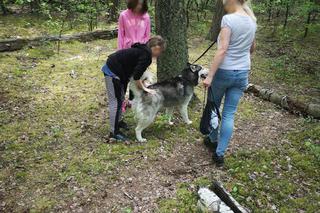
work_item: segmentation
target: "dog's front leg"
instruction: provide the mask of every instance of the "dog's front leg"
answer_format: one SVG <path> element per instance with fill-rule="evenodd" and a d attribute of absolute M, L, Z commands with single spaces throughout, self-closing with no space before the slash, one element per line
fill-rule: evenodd
<path fill-rule="evenodd" d="M 171 107 L 167 108 L 166 109 L 166 114 L 168 117 L 168 121 L 169 125 L 173 125 L 174 123 L 171 121 L 173 112 L 173 108 Z"/>
<path fill-rule="evenodd" d="M 140 119 L 138 122 L 138 124 L 135 130 L 136 135 L 136 139 L 140 142 L 147 142 L 147 139 L 143 138 L 142 135 L 142 131 L 145 129 L 152 123 L 155 118 L 155 114 L 153 115 L 144 115 L 140 116 L 144 119 Z"/>
<path fill-rule="evenodd" d="M 142 128 L 138 126 L 135 130 L 136 135 L 136 139 L 140 142 L 146 142 L 147 140 L 146 139 L 142 137 L 142 133 L 143 129 Z"/>
<path fill-rule="evenodd" d="M 189 120 L 188 113 L 188 105 L 183 105 L 180 109 L 180 113 L 182 117 L 184 122 L 189 125 L 192 124 L 192 121 Z"/>

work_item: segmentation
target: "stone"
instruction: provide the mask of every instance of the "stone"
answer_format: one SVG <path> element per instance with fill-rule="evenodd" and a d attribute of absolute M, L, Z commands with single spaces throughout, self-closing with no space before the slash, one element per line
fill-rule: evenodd
<path fill-rule="evenodd" d="M 221 202 L 220 198 L 214 193 L 208 189 L 206 188 L 200 188 L 198 192 L 198 194 L 200 198 L 197 205 L 198 209 L 200 212 L 213 213 L 218 213 L 219 211 L 219 206 Z"/>

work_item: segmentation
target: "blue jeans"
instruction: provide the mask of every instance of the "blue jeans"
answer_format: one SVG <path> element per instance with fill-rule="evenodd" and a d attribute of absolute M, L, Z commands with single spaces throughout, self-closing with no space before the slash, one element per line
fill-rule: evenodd
<path fill-rule="evenodd" d="M 218 142 L 218 146 L 216 152 L 217 156 L 223 156 L 227 148 L 232 136 L 234 124 L 234 116 L 237 110 L 238 105 L 241 98 L 248 84 L 248 78 L 249 70 L 227 70 L 219 69 L 216 73 L 213 81 L 211 87 L 212 93 L 212 97 L 208 97 L 208 99 L 213 100 L 220 109 L 221 102 L 223 97 L 225 97 L 220 128 L 210 133 L 209 137 L 212 142 Z M 220 129 L 220 131 L 217 130 Z"/>

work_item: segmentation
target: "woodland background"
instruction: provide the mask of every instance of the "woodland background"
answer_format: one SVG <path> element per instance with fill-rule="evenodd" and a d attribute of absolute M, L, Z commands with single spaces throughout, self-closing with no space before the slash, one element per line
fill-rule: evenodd
<path fill-rule="evenodd" d="M 105 122 L 107 111 L 103 78 L 100 68 L 109 54 L 116 50 L 116 38 L 105 40 L 100 39 L 83 42 L 77 40 L 49 42 L 45 39 L 38 43 L 28 44 L 16 51 L 0 52 L 0 212 L 94 211 L 131 212 L 195 212 L 197 199 L 196 192 L 199 186 L 209 185 L 215 179 L 220 180 L 239 202 L 255 212 L 317 212 L 320 207 L 319 185 L 320 179 L 320 126 L 318 120 L 304 112 L 289 112 L 281 107 L 263 100 L 249 93 L 243 98 L 237 116 L 235 133 L 227 157 L 225 170 L 217 170 L 211 163 L 210 155 L 202 144 L 202 138 L 198 131 L 198 125 L 201 113 L 203 91 L 200 86 L 195 93 L 200 100 L 194 102 L 189 110 L 194 125 L 186 127 L 176 115 L 174 127 L 166 125 L 167 117 L 161 112 L 155 123 L 145 133 L 150 140 L 148 144 L 111 144 L 107 142 L 108 128 Z M 318 106 L 320 102 L 320 68 L 319 51 L 320 43 L 319 0 L 253 0 L 252 5 L 258 19 L 257 50 L 253 57 L 253 66 L 250 76 L 250 82 L 303 103 Z M 0 42 L 25 38 L 57 36 L 102 30 L 111 31 L 116 28 L 119 12 L 125 8 L 125 2 L 117 0 L 108 1 L 70 0 L 0 0 Z M 161 34 L 169 41 L 169 47 L 164 56 L 152 68 L 161 79 L 176 75 L 187 62 L 196 59 L 216 37 L 219 29 L 219 21 L 223 13 L 221 0 L 157 0 L 149 2 L 153 34 Z M 214 47 L 198 64 L 209 66 L 215 51 Z M 130 110 L 125 117 L 134 127 L 133 116 Z M 134 132 L 129 130 L 129 135 L 134 139 Z"/>

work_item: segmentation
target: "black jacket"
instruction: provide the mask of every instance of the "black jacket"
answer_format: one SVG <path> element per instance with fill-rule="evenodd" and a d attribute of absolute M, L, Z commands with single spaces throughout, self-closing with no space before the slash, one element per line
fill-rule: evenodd
<path fill-rule="evenodd" d="M 131 76 L 135 80 L 139 80 L 143 74 L 152 62 L 152 54 L 151 50 L 148 46 L 144 44 L 136 43 L 131 48 L 127 49 L 120 50 L 110 55 L 107 60 L 107 64 L 111 71 L 120 78 L 121 82 L 126 83 L 130 80 Z"/>

